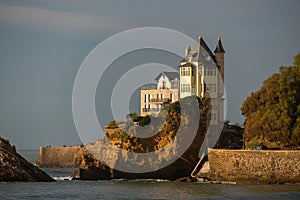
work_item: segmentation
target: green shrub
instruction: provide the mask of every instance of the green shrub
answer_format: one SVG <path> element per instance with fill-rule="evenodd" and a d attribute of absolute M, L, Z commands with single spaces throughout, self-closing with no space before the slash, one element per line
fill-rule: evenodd
<path fill-rule="evenodd" d="M 113 120 L 110 122 L 109 123 L 107 126 L 107 128 L 112 129 L 118 128 L 117 122 L 114 120 Z"/>

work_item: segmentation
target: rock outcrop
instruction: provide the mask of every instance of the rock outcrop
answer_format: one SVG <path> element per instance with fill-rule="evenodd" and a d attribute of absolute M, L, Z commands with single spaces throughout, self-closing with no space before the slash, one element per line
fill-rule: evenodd
<path fill-rule="evenodd" d="M 154 171 L 142 173 L 130 173 L 118 170 L 113 167 L 109 167 L 98 160 L 91 154 L 87 154 L 82 156 L 82 161 L 78 170 L 74 174 L 75 177 L 81 180 L 98 180 L 119 179 L 123 178 L 128 179 L 162 179 L 175 180 L 179 178 L 191 176 L 190 175 L 196 165 L 198 161 L 198 155 L 204 136 L 202 135 L 197 135 L 194 140 L 191 146 L 186 150 L 182 156 L 178 157 L 176 160 L 165 167 Z M 117 157 L 121 155 L 128 161 L 125 163 L 136 162 L 136 157 L 131 157 L 125 153 L 117 152 L 109 149 L 101 148 L 101 152 L 104 154 L 104 159 L 109 160 L 109 159 L 117 165 L 119 161 L 118 159 L 114 159 L 113 157 Z M 156 165 L 155 161 L 151 162 L 152 161 L 146 159 L 141 162 L 139 167 L 143 168 L 146 165 L 154 166 Z M 158 160 L 162 159 L 166 159 L 168 155 L 156 155 Z M 103 141 L 98 141 L 99 144 Z M 166 151 L 166 154 L 170 152 Z"/>
<path fill-rule="evenodd" d="M 4 182 L 12 181 L 39 182 L 37 181 L 44 182 L 49 182 L 54 181 L 53 179 L 44 172 L 37 167 L 27 161 L 21 156 L 16 152 L 16 150 L 15 146 L 10 145 L 9 141 L 4 139 L 0 137 L 0 180 L 1 182 L 6 181 Z"/>
<path fill-rule="evenodd" d="M 91 154 L 82 155 L 81 163 L 78 170 L 74 175 L 76 178 L 84 180 L 111 179 L 118 179 L 122 178 L 129 179 L 162 179 L 175 180 L 179 178 L 190 176 L 199 159 L 198 155 L 202 144 L 204 140 L 207 127 L 207 114 L 208 106 L 202 99 L 197 99 L 199 106 L 194 109 L 190 109 L 195 103 L 195 98 L 183 99 L 180 105 L 187 104 L 186 110 L 180 108 L 178 102 L 170 105 L 170 107 L 166 112 L 166 120 L 159 126 L 156 124 L 143 127 L 139 127 L 132 125 L 122 130 L 118 128 L 109 131 L 104 139 L 99 140 L 92 144 L 86 145 L 86 148 Z M 151 133 L 148 138 L 138 138 L 139 134 Z M 158 130 L 157 134 L 153 135 L 154 130 Z M 156 120 L 159 125 L 160 119 L 150 119 Z M 151 155 L 148 153 L 152 153 L 151 156 L 143 156 L 143 154 Z M 159 165 L 165 161 L 166 165 Z M 198 120 L 200 116 L 201 120 Z"/>

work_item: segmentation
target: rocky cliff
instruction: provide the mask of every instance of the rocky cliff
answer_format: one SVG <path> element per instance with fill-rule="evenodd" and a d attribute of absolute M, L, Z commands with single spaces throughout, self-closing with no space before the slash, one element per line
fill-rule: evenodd
<path fill-rule="evenodd" d="M 49 182 L 54 181 L 53 179 L 44 172 L 37 167 L 27 161 L 21 156 L 17 153 L 15 147 L 10 145 L 9 141 L 4 139 L 0 138 L 0 181 L 28 181 L 32 182 L 34 181 Z"/>
<path fill-rule="evenodd" d="M 132 124 L 124 129 L 115 128 L 107 132 L 105 138 L 85 147 L 93 154 L 83 154 L 78 171 L 74 174 L 78 179 L 89 180 L 122 178 L 131 179 L 143 178 L 152 179 L 165 179 L 174 180 L 183 177 L 189 176 L 197 163 L 199 159 L 198 154 L 204 139 L 207 125 L 207 115 L 208 105 L 205 101 L 198 98 L 196 100 L 198 104 L 197 109 L 180 109 L 180 105 L 186 104 L 185 108 L 191 108 L 195 103 L 195 98 L 190 98 L 182 100 L 184 102 L 171 104 L 170 108 L 166 112 L 166 120 L 161 124 L 159 119 L 153 117 L 151 120 L 156 122 L 144 127 L 140 127 Z M 152 156 L 140 158 L 140 154 L 153 153 Z M 167 162 L 167 166 L 158 167 L 161 162 Z M 135 137 L 141 135 L 145 136 L 145 132 L 150 137 Z M 186 148 L 184 146 L 188 144 L 183 141 L 191 141 Z M 154 170 L 145 171 L 145 168 L 156 169 Z M 198 118 L 200 113 L 201 120 L 192 120 Z M 153 134 L 157 129 L 157 134 Z M 191 132 L 197 132 L 193 135 Z M 106 162 L 100 162 L 99 160 Z"/>

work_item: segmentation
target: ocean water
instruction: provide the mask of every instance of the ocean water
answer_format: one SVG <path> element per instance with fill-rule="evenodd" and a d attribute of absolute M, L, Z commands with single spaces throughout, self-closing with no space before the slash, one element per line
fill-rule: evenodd
<path fill-rule="evenodd" d="M 162 180 L 128 180 L 92 181 L 80 181 L 70 180 L 70 174 L 75 169 L 43 169 L 51 176 L 57 180 L 57 182 L 47 183 L 30 183 L 20 182 L 0 183 L 0 199 L 75 199 L 148 199 L 233 199 L 273 199 L 300 199 L 300 185 L 229 185 L 198 183 L 185 183 Z M 39 151 L 28 151 L 19 151 L 25 158 L 32 162 L 36 160 Z"/>

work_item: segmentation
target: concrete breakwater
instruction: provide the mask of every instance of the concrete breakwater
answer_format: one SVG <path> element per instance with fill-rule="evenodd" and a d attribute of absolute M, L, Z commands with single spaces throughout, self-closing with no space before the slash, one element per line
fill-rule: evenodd
<path fill-rule="evenodd" d="M 211 149 L 209 152 L 208 157 L 210 169 L 210 178 L 214 180 L 223 181 L 234 181 L 238 183 L 300 183 L 300 151 L 292 150 L 261 150 L 257 151 L 251 150 L 225 150 Z"/>
<path fill-rule="evenodd" d="M 41 167 L 56 168 L 69 168 L 78 167 L 81 162 L 82 156 L 84 152 L 87 150 L 83 147 L 79 146 L 72 146 L 70 147 L 40 147 L 40 154 L 36 162 L 37 165 Z"/>

